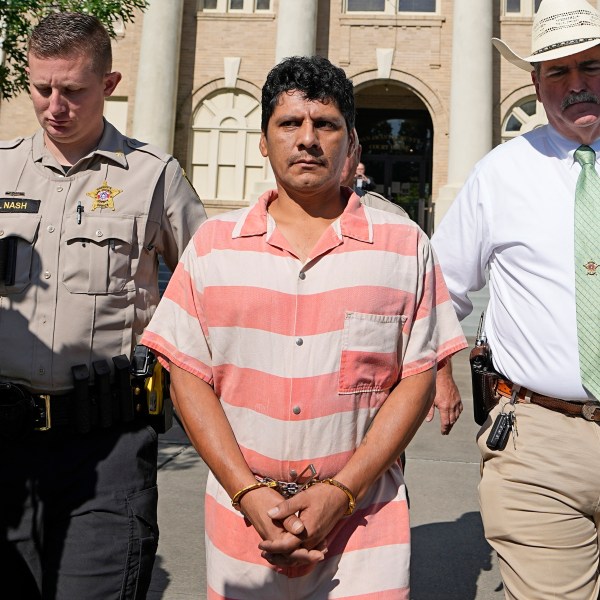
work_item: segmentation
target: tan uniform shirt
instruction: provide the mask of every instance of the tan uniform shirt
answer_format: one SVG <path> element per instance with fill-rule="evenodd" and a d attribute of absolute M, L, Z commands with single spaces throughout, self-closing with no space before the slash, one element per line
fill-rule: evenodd
<path fill-rule="evenodd" d="M 124 136 L 107 122 L 98 148 L 65 172 L 46 148 L 41 130 L 31 137 L 0 144 L 0 240 L 15 237 L 17 241 L 15 278 L 11 286 L 0 273 L 0 379 L 22 384 L 34 391 L 52 393 L 72 389 L 71 366 L 86 363 L 92 373 L 92 361 L 106 359 L 112 367 L 111 357 L 122 354 L 130 355 L 158 302 L 158 254 L 172 270 L 192 235 L 206 216 L 203 206 L 175 159 L 156 148 Z"/>
<path fill-rule="evenodd" d="M 359 198 L 362 204 L 375 208 L 404 216 L 409 217 L 407 212 L 403 208 L 387 199 L 383 196 L 375 192 L 369 191 Z"/>

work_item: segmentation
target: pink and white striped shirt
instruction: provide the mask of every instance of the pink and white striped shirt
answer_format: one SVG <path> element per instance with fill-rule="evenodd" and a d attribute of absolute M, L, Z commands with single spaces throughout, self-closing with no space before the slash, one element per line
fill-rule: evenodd
<path fill-rule="evenodd" d="M 169 361 L 210 383 L 221 402 L 247 464 L 255 474 L 289 482 L 311 462 L 321 478 L 334 477 L 349 460 L 393 387 L 402 379 L 429 369 L 466 345 L 439 268 L 425 234 L 407 218 L 360 205 L 359 196 L 351 195 L 345 211 L 324 233 L 306 262 L 299 261 L 266 209 L 278 192 L 266 192 L 255 206 L 214 217 L 201 226 L 188 247 L 141 342 L 154 349 L 165 364 Z M 278 573 L 260 557 L 258 533 L 246 524 L 214 477 L 209 477 L 205 507 L 209 598 L 366 598 L 393 599 L 408 598 L 409 528 L 405 489 L 400 465 L 395 465 L 374 484 L 353 515 L 343 520 L 328 537 L 328 557 L 307 576 L 296 570 Z"/>

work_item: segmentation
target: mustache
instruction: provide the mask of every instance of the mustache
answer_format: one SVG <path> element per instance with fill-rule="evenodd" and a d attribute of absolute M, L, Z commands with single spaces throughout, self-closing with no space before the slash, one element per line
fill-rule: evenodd
<path fill-rule="evenodd" d="M 326 158 L 314 156 L 310 154 L 302 153 L 297 153 L 290 156 L 288 160 L 288 164 L 291 165 L 301 161 L 307 161 L 318 164 L 323 166 L 327 166 L 327 162 Z"/>
<path fill-rule="evenodd" d="M 586 91 L 583 91 L 578 93 L 570 94 L 564 98 L 561 104 L 561 108 L 563 111 L 568 107 L 574 104 L 588 102 L 586 103 L 591 103 L 600 104 L 600 98 L 594 94 Z"/>

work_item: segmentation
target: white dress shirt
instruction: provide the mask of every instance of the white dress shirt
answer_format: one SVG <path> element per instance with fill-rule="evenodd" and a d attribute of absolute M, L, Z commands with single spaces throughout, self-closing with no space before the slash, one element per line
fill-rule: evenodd
<path fill-rule="evenodd" d="M 468 294 L 483 287 L 489 274 L 490 302 L 486 313 L 485 330 L 492 351 L 495 367 L 512 381 L 538 393 L 571 400 L 584 400 L 590 397 L 581 384 L 578 355 L 574 275 L 574 207 L 576 182 L 581 169 L 573 155 L 579 144 L 564 138 L 550 126 L 544 126 L 497 147 L 478 163 L 438 228 L 432 240 L 458 315 L 461 320 L 473 310 Z M 600 145 L 599 139 L 592 147 L 598 152 Z M 600 257 L 589 258 L 600 263 Z"/>

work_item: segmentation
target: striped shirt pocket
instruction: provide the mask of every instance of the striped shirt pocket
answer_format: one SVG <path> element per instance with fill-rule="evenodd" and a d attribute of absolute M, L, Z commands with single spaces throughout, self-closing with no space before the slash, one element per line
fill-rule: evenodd
<path fill-rule="evenodd" d="M 403 315 L 384 315 L 361 313 L 347 311 L 345 315 L 340 366 L 338 393 L 345 394 L 367 392 L 376 392 L 392 388 L 399 379 L 402 336 L 402 329 L 407 318 Z"/>

